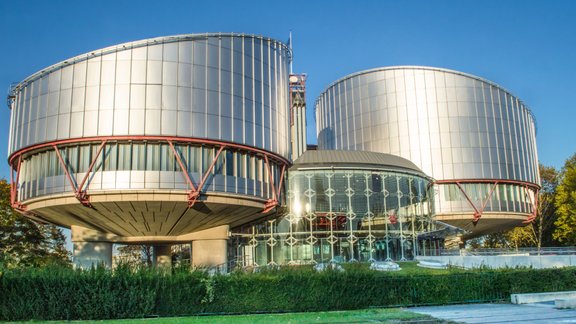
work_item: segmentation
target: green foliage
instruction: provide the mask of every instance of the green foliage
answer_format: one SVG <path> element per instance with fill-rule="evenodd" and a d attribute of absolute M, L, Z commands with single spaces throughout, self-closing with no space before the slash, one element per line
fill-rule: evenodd
<path fill-rule="evenodd" d="M 556 227 L 554 234 L 554 238 L 567 245 L 576 245 L 576 153 L 572 157 L 567 160 L 561 173 L 561 180 L 557 188 L 555 200 L 555 205 L 557 209 L 558 218 L 555 223 Z"/>
<path fill-rule="evenodd" d="M 557 246 L 558 242 L 553 238 L 554 224 L 557 219 L 557 213 L 555 203 L 556 192 L 559 181 L 559 172 L 553 167 L 545 166 L 540 163 L 539 168 L 542 188 L 541 188 L 538 203 L 538 214 L 536 219 L 532 224 L 536 237 L 536 241 L 540 243 L 539 246 L 543 246 L 547 247 L 552 246 Z"/>
<path fill-rule="evenodd" d="M 576 269 L 572 268 L 540 270 L 529 269 L 481 270 L 470 271 L 458 270 L 431 270 L 419 275 L 416 271 L 378 272 L 369 270 L 366 264 L 347 265 L 344 272 L 328 270 L 318 273 L 308 266 L 264 270 L 256 273 L 235 272 L 228 275 L 210 276 L 205 272 L 177 269 L 170 274 L 145 268 L 135 269 L 129 266 L 120 266 L 114 271 L 98 268 L 85 271 L 59 267 L 46 268 L 6 269 L 0 271 L 0 320 L 54 320 L 140 318 L 149 315 L 174 316 L 215 313 L 295 312 L 359 309 L 368 307 L 421 305 L 506 300 L 511 293 L 576 290 Z M 402 264 L 403 269 L 409 269 L 411 264 Z"/>
<path fill-rule="evenodd" d="M 12 208 L 10 202 L 10 185 L 5 179 L 0 179 L 0 263 L 7 267 L 19 267 L 42 266 L 53 264 L 62 265 L 70 265 L 70 255 L 65 246 L 65 238 L 60 229 L 53 225 L 45 225 L 39 224 L 15 212 Z"/>
<path fill-rule="evenodd" d="M 472 239 L 466 241 L 468 247 L 475 249 L 480 248 L 504 248 L 543 247 L 557 246 L 558 242 L 554 239 L 553 234 L 555 229 L 554 224 L 557 220 L 557 216 L 555 202 L 557 189 L 559 182 L 559 173 L 555 168 L 539 164 L 539 170 L 541 181 L 541 189 L 538 196 L 537 215 L 535 219 L 529 225 L 516 227 L 506 232 L 493 233 Z"/>

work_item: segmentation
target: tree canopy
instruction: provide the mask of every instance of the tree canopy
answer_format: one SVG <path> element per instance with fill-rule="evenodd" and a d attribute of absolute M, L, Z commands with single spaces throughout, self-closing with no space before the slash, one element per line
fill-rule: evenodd
<path fill-rule="evenodd" d="M 10 201 L 10 184 L 3 178 L 0 182 L 0 265 L 12 268 L 18 267 L 41 266 L 51 264 L 70 265 L 70 253 L 65 246 L 65 237 L 60 228 L 50 224 L 40 224 L 15 212 L 11 206 Z"/>
<path fill-rule="evenodd" d="M 576 245 L 576 154 L 575 154 L 567 160 L 561 172 L 561 178 L 557 190 L 555 200 L 555 206 L 557 210 L 558 217 L 555 223 L 556 227 L 554 234 L 554 238 L 566 245 Z"/>

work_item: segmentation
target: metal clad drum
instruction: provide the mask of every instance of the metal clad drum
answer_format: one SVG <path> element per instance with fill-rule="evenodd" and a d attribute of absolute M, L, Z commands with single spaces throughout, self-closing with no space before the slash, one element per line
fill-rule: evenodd
<path fill-rule="evenodd" d="M 504 181 L 492 188 L 490 183 L 472 183 L 464 185 L 463 189 L 479 207 L 487 200 L 485 211 L 530 214 L 532 210 L 531 203 L 534 199 L 534 189 L 540 183 L 535 135 L 536 131 L 534 116 L 521 100 L 494 83 L 474 76 L 455 71 L 425 67 L 400 66 L 374 69 L 349 75 L 328 86 L 317 99 L 315 107 L 319 149 L 346 150 L 362 150 L 394 154 L 412 161 L 428 175 L 437 180 L 454 181 L 452 185 L 440 185 L 436 200 L 436 213 L 468 213 L 473 210 L 454 182 L 461 180 Z"/>

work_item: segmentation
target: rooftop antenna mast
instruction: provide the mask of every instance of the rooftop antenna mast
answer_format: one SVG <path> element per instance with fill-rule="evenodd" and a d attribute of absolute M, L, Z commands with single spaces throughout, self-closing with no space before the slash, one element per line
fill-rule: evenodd
<path fill-rule="evenodd" d="M 290 74 L 294 73 L 293 72 L 292 66 L 293 64 L 293 59 L 292 42 L 292 33 L 290 30 L 288 44 L 290 51 Z"/>

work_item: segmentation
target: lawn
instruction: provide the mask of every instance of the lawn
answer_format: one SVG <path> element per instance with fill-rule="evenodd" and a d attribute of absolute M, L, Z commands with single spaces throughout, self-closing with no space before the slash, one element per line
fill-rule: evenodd
<path fill-rule="evenodd" d="M 467 273 L 479 270 L 466 270 L 458 268 L 440 269 L 434 269 L 419 267 L 417 266 L 418 262 L 414 261 L 407 261 L 403 262 L 397 262 L 402 269 L 399 271 L 381 272 L 392 276 L 413 275 L 442 275 L 446 274 Z M 346 263 L 342 265 L 347 271 L 362 270 L 368 269 L 370 265 L 369 263 Z"/>
<path fill-rule="evenodd" d="M 428 319 L 433 320 L 431 317 L 424 315 L 414 313 L 400 309 L 366 309 L 362 310 L 323 312 L 293 313 L 267 314 L 231 315 L 222 315 L 179 317 L 144 319 L 136 319 L 101 321 L 83 321 L 83 323 L 141 323 L 144 321 L 151 324 L 176 323 L 251 323 L 352 323 L 374 322 L 389 323 L 395 323 L 407 321 L 420 321 Z"/>

